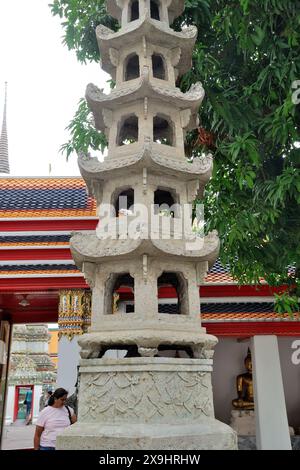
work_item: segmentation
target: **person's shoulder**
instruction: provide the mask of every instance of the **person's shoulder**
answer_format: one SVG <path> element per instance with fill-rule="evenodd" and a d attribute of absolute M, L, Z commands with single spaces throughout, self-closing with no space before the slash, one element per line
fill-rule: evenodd
<path fill-rule="evenodd" d="M 54 408 L 50 406 L 46 406 L 41 410 L 40 415 L 46 415 L 51 413 L 53 409 Z"/>
<path fill-rule="evenodd" d="M 48 407 L 43 408 L 39 413 L 36 425 L 44 425 L 44 424 L 49 417 L 51 412 L 52 411 L 48 409 L 52 407 Z"/>
<path fill-rule="evenodd" d="M 69 411 L 72 417 L 75 413 L 74 409 L 71 405 L 67 404 L 66 406 L 65 404 L 65 408 L 68 413 L 67 409 L 68 411 L 69 409 Z"/>
<path fill-rule="evenodd" d="M 45 407 L 40 411 L 40 415 L 47 413 L 47 409 L 48 407 L 49 406 Z"/>

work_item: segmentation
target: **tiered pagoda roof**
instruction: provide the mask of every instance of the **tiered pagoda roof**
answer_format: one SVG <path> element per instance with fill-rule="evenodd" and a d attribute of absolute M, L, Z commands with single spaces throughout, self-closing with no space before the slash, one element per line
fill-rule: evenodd
<path fill-rule="evenodd" d="M 150 40 L 154 44 L 158 44 L 163 41 L 166 47 L 173 47 L 174 55 L 174 59 L 177 63 L 176 67 L 178 71 L 178 75 L 181 76 L 191 68 L 192 58 L 192 52 L 198 33 L 196 26 L 190 26 L 184 29 L 180 33 L 170 29 L 165 29 L 160 22 L 155 21 L 145 16 L 143 20 L 136 22 L 132 22 L 125 32 L 123 29 L 116 33 L 103 25 L 99 25 L 96 29 L 96 34 L 101 56 L 101 67 L 114 78 L 116 77 L 116 68 L 114 56 L 112 54 L 112 47 L 116 52 L 124 42 L 124 36 L 126 33 L 126 41 L 127 45 L 135 44 L 138 37 L 144 36 L 146 40 Z"/>

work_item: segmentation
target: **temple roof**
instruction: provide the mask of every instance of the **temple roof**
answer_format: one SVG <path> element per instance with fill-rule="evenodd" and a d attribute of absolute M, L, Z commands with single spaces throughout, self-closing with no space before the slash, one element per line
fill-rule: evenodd
<path fill-rule="evenodd" d="M 138 22 L 131 22 L 126 30 L 120 30 L 116 32 L 103 25 L 99 25 L 96 29 L 96 33 L 101 59 L 101 67 L 115 79 L 116 66 L 114 58 L 111 53 L 113 49 L 118 52 L 124 45 L 125 40 L 126 46 L 135 45 L 141 37 L 145 37 L 146 41 L 154 45 L 160 45 L 173 51 L 177 54 L 177 50 L 180 49 L 176 67 L 180 77 L 191 68 L 193 50 L 196 40 L 198 32 L 196 26 L 191 26 L 184 28 L 181 32 L 177 32 L 169 28 L 167 30 L 162 23 L 148 18 L 146 18 Z"/>
<path fill-rule="evenodd" d="M 76 217 L 95 217 L 96 213 L 96 204 L 94 200 L 88 196 L 85 184 L 82 178 L 24 178 L 0 177 L 0 217 L 3 221 L 4 218 L 53 218 Z"/>

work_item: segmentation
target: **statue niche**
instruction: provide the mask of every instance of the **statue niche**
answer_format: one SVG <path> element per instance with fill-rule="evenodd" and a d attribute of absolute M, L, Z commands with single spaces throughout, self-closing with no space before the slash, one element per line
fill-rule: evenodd
<path fill-rule="evenodd" d="M 252 373 L 252 363 L 251 352 L 248 347 L 248 352 L 244 362 L 247 372 L 244 373 L 237 376 L 236 383 L 238 397 L 232 401 L 232 404 L 235 409 L 254 410 L 253 382 Z"/>

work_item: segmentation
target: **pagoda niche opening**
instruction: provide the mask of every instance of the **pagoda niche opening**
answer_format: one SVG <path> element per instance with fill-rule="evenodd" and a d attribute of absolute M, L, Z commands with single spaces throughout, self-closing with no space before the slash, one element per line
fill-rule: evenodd
<path fill-rule="evenodd" d="M 138 78 L 140 75 L 140 73 L 139 56 L 135 53 L 128 56 L 125 61 L 124 77 L 124 81 L 129 81 Z"/>
<path fill-rule="evenodd" d="M 160 21 L 160 11 L 159 4 L 158 2 L 154 0 L 150 0 L 150 14 L 151 18 L 156 20 Z"/>
<path fill-rule="evenodd" d="M 179 217 L 178 211 L 176 206 L 179 202 L 178 198 L 174 192 L 169 190 L 158 188 L 154 193 L 154 203 L 155 207 L 154 212 L 156 216 L 161 213 L 165 213 L 171 217 Z"/>
<path fill-rule="evenodd" d="M 153 141 L 159 144 L 162 144 L 170 146 L 175 146 L 175 138 L 174 125 L 171 120 L 167 117 L 162 115 L 156 115 L 153 120 Z"/>
<path fill-rule="evenodd" d="M 191 347 L 190 346 L 172 345 L 160 345 L 158 348 L 159 353 L 159 357 L 165 357 L 184 358 L 194 358 L 194 355 Z"/>
<path fill-rule="evenodd" d="M 129 10 L 129 22 L 131 22 L 139 19 L 139 0 L 134 0 L 130 3 Z"/>
<path fill-rule="evenodd" d="M 108 352 L 113 352 L 113 356 L 106 356 L 109 357 L 116 357 L 116 352 L 118 358 L 131 358 L 140 357 L 140 355 L 138 352 L 138 348 L 136 345 L 128 344 L 123 344 L 119 345 L 117 344 L 113 344 L 113 345 L 102 348 L 98 358 L 100 358 L 104 357 L 104 354 Z"/>
<path fill-rule="evenodd" d="M 113 194 L 112 199 L 112 204 L 114 208 L 116 217 L 118 217 L 121 215 L 120 212 L 121 211 L 128 213 L 128 211 L 133 210 L 134 202 L 134 189 L 130 188 L 125 188 L 127 189 L 122 188 L 124 189 L 119 189 Z"/>
<path fill-rule="evenodd" d="M 136 115 L 132 114 L 132 115 L 122 118 L 119 124 L 117 139 L 117 145 L 119 146 L 128 145 L 134 143 L 138 141 L 138 135 L 139 131 L 138 126 L 138 118 Z"/>
<path fill-rule="evenodd" d="M 160 54 L 155 54 L 155 52 L 152 56 L 152 63 L 153 77 L 156 78 L 163 80 L 167 80 L 167 76 L 165 62 L 163 58 Z"/>
<path fill-rule="evenodd" d="M 109 278 L 106 283 L 106 294 L 105 311 L 106 315 L 118 314 L 118 306 L 121 294 L 126 295 L 132 297 L 133 294 L 133 299 L 131 300 L 134 306 L 134 278 L 128 273 L 121 273 L 117 274 L 111 274 Z M 134 308 L 133 311 L 134 314 Z"/>
<path fill-rule="evenodd" d="M 171 287 L 176 295 L 177 302 L 174 306 L 174 309 L 171 314 L 188 315 L 188 307 L 187 300 L 188 288 L 187 281 L 184 277 L 182 273 L 178 272 L 163 272 L 161 276 L 157 279 L 158 298 L 160 293 L 161 289 L 165 288 L 169 288 Z"/>

